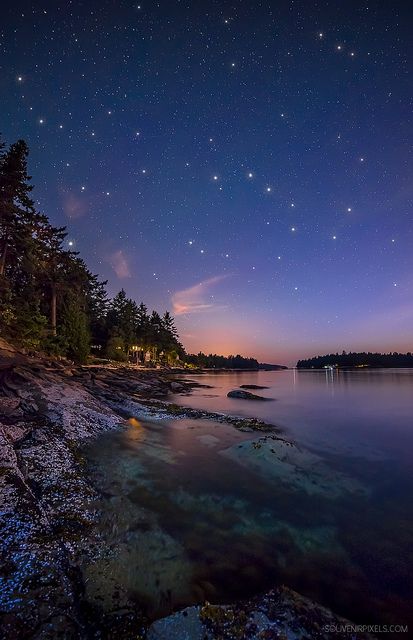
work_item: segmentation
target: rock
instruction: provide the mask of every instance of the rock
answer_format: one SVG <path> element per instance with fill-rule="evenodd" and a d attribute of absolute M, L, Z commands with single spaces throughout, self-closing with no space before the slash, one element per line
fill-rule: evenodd
<path fill-rule="evenodd" d="M 185 390 L 185 387 L 181 384 L 177 382 L 174 381 L 169 384 L 171 390 L 176 392 L 180 392 Z"/>
<path fill-rule="evenodd" d="M 240 388 L 243 389 L 267 389 L 270 387 L 253 384 L 243 384 L 245 385 L 240 385 Z"/>
<path fill-rule="evenodd" d="M 147 640 L 215 640 L 219 638 L 247 638 L 254 640 L 263 638 L 274 639 L 306 640 L 308 638 L 317 638 L 321 640 L 332 640 L 330 628 L 350 625 L 351 623 L 312 601 L 285 587 L 280 587 L 265 594 L 241 603 L 229 605 L 215 605 L 207 602 L 202 606 L 192 606 L 153 623 L 148 630 Z M 361 640 L 375 640 L 371 634 L 361 632 L 356 635 Z"/>
<path fill-rule="evenodd" d="M 19 398 L 7 398 L 2 397 L 4 398 L 0 398 L 0 413 L 4 416 L 8 417 L 22 414 L 18 410 L 21 402 Z"/>
<path fill-rule="evenodd" d="M 239 390 L 233 390 L 227 393 L 227 397 L 232 398 L 242 399 L 255 400 L 271 400 L 270 398 L 266 398 L 243 390 L 237 389 Z"/>

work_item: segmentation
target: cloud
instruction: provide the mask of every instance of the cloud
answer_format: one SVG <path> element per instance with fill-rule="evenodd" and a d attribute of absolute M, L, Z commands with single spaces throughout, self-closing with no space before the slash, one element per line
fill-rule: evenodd
<path fill-rule="evenodd" d="M 64 212 L 67 217 L 71 219 L 77 219 L 83 217 L 87 212 L 87 203 L 81 198 L 72 193 L 63 193 L 62 198 L 63 202 L 62 203 Z"/>
<path fill-rule="evenodd" d="M 121 279 L 131 277 L 130 269 L 126 258 L 122 250 L 118 250 L 109 256 L 109 262 L 115 272 L 117 277 Z"/>
<path fill-rule="evenodd" d="M 197 313 L 207 311 L 217 307 L 215 303 L 205 300 L 210 289 L 216 284 L 228 277 L 228 275 L 219 275 L 203 281 L 191 287 L 175 292 L 172 296 L 173 311 L 174 315 L 179 315 Z"/>

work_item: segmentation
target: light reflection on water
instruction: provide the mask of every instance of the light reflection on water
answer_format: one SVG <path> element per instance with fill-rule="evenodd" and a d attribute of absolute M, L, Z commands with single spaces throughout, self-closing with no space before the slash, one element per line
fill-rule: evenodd
<path fill-rule="evenodd" d="M 205 421 L 184 420 L 158 421 L 102 437 L 87 451 L 95 482 L 104 494 L 100 532 L 111 553 L 84 571 L 90 578 L 90 599 L 97 597 L 110 608 L 112 591 L 121 584 L 121 592 L 143 604 L 153 618 L 178 607 L 204 600 L 226 602 L 255 594 L 282 582 L 350 617 L 361 622 L 408 622 L 413 592 L 410 576 L 413 568 L 412 505 L 413 491 L 411 459 L 413 401 L 412 396 L 413 372 L 292 372 L 215 374 L 195 378 L 215 389 L 197 389 L 192 396 L 176 396 L 174 400 L 190 406 L 242 415 L 253 415 L 284 426 L 287 434 L 294 437 L 305 455 L 321 455 L 323 466 L 338 474 L 333 484 L 340 487 L 341 477 L 349 479 L 344 490 L 334 493 L 315 491 L 310 465 L 300 476 L 301 485 L 282 480 L 266 466 L 253 468 L 248 464 L 250 457 L 262 455 L 249 444 L 256 434 L 239 432 L 231 426 Z M 227 391 L 247 382 L 271 387 L 256 393 L 277 399 L 266 403 L 227 399 Z"/>
<path fill-rule="evenodd" d="M 212 385 L 213 389 L 195 389 L 192 395 L 186 397 L 176 396 L 173 401 L 189 406 L 245 416 L 254 415 L 264 420 L 283 426 L 300 441 L 312 446 L 337 447 L 341 452 L 358 447 L 367 455 L 369 451 L 379 450 L 387 456 L 393 455 L 408 465 L 411 459 L 410 453 L 413 442 L 413 369 L 379 369 L 346 371 L 334 370 L 293 370 L 274 372 L 217 373 L 186 377 L 203 384 Z M 227 392 L 249 382 L 271 388 L 255 391 L 260 395 L 275 399 L 274 402 L 249 402 L 225 397 Z M 214 397 L 205 401 L 204 394 L 215 393 Z"/>

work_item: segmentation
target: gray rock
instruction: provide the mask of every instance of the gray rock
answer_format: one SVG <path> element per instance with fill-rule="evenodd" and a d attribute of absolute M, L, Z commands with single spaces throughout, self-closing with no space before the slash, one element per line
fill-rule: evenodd
<path fill-rule="evenodd" d="M 233 390 L 227 393 L 227 397 L 232 398 L 242 399 L 253 400 L 270 400 L 270 398 L 267 398 L 250 393 L 250 392 L 239 389 L 237 390 Z"/>
<path fill-rule="evenodd" d="M 185 390 L 185 387 L 181 384 L 177 382 L 174 381 L 169 384 L 171 390 L 176 392 L 180 392 Z"/>
<path fill-rule="evenodd" d="M 147 640 L 204 640 L 211 637 L 206 630 L 199 617 L 200 607 L 191 607 L 167 617 L 154 622 L 149 629 L 147 636 Z"/>
<path fill-rule="evenodd" d="M 243 389 L 267 389 L 270 387 L 253 384 L 243 384 L 245 385 L 240 385 L 240 388 Z"/>

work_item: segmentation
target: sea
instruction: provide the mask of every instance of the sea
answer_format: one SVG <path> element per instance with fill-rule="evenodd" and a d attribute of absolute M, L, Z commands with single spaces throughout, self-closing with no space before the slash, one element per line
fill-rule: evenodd
<path fill-rule="evenodd" d="M 206 419 L 147 417 L 114 433 L 108 433 L 89 445 L 85 453 L 92 481 L 101 496 L 96 506 L 99 510 L 100 558 L 83 566 L 87 587 L 86 597 L 104 607 L 113 605 L 113 591 L 137 602 L 152 620 L 198 602 L 228 603 L 258 595 L 282 583 L 359 624 L 410 625 L 413 634 L 413 370 L 404 369 L 364 370 L 289 370 L 265 372 L 206 372 L 201 375 L 176 376 L 202 384 L 189 393 L 169 398 L 179 405 L 237 416 L 258 418 L 277 427 L 273 434 L 238 429 L 229 424 Z M 245 384 L 266 387 L 252 392 L 265 397 L 265 401 L 228 398 L 227 393 Z"/>

